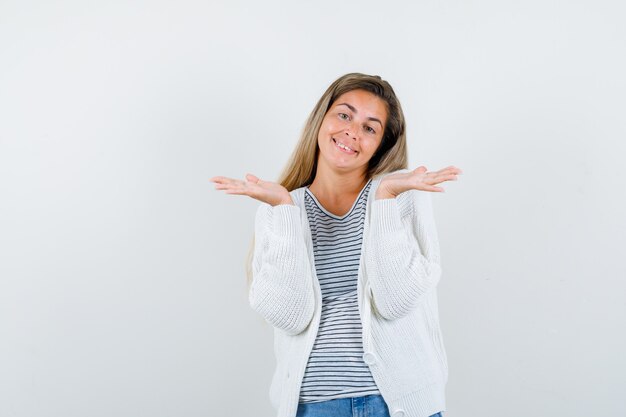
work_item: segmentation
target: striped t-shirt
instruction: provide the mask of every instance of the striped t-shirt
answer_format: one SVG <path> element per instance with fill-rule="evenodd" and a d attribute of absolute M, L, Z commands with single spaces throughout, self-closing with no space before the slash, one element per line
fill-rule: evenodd
<path fill-rule="evenodd" d="M 319 329 L 307 365 L 301 386 L 299 402 L 303 403 L 378 394 L 379 391 L 367 365 L 363 360 L 362 329 L 357 300 L 357 277 L 360 257 L 367 198 L 371 183 L 371 178 L 363 188 L 348 213 L 343 216 L 337 216 L 327 211 L 317 200 L 307 186 L 305 190 L 305 205 L 312 236 L 315 266 L 322 293 L 322 308 Z"/>

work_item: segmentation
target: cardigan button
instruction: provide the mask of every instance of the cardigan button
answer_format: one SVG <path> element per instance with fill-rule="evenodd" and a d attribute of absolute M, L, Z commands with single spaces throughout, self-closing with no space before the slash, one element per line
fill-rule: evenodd
<path fill-rule="evenodd" d="M 375 354 L 371 352 L 366 352 L 365 354 L 364 352 L 363 358 L 364 362 L 368 365 L 371 365 L 375 364 L 377 359 Z"/>
<path fill-rule="evenodd" d="M 405 415 L 405 411 L 401 409 L 400 409 L 393 411 L 393 417 L 404 417 Z"/>

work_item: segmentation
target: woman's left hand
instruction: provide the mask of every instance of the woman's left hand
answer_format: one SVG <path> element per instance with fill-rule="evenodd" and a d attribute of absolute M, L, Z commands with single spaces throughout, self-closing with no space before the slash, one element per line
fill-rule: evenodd
<path fill-rule="evenodd" d="M 436 192 L 444 192 L 444 188 L 434 186 L 448 180 L 458 181 L 457 175 L 462 174 L 461 169 L 452 166 L 433 172 L 428 172 L 426 166 L 421 166 L 411 172 L 390 174 L 384 177 L 378 187 L 376 194 L 376 199 L 381 199 L 394 198 L 406 191 L 414 189 L 418 190 Z"/>

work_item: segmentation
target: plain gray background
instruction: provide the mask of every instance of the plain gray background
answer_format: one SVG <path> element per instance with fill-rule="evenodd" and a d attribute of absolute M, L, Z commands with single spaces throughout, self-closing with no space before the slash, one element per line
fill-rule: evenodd
<path fill-rule="evenodd" d="M 243 264 L 253 230 L 256 201 L 215 191 L 208 179 L 216 174 L 241 178 L 248 172 L 275 181 L 293 149 L 306 117 L 329 84 L 347 71 L 379 74 L 393 85 L 407 116 L 411 168 L 424 165 L 433 170 L 456 164 L 465 174 L 433 198 L 444 272 L 439 287 L 441 324 L 450 367 L 447 417 L 626 416 L 626 265 L 626 205 L 623 164 L 626 155 L 625 8 L 620 1 L 543 1 L 291 2 L 173 2 L 0 1 L 0 417 L 272 416 L 268 392 L 274 365 L 271 328 L 248 307 Z"/>

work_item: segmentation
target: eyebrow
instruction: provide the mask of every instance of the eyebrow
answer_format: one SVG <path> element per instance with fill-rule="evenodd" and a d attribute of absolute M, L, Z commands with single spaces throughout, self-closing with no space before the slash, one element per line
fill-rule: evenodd
<path fill-rule="evenodd" d="M 351 111 L 353 111 L 354 113 L 358 113 L 355 107 L 347 103 L 341 103 L 336 106 L 343 105 L 347 106 Z M 366 119 L 377 122 L 383 127 L 383 126 L 382 122 L 378 119 L 373 117 L 369 117 Z"/>

